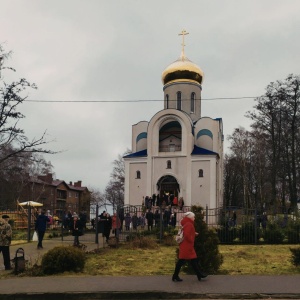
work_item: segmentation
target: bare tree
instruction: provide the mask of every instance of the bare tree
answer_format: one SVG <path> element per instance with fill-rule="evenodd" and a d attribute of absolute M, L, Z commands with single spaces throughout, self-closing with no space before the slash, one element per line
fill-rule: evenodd
<path fill-rule="evenodd" d="M 14 71 L 14 69 L 6 66 L 5 64 L 12 52 L 5 52 L 4 48 L 0 44 L 0 73 L 2 77 L 0 77 L 0 168 L 4 162 L 16 156 L 26 153 L 32 154 L 37 153 L 42 153 L 53 154 L 53 151 L 43 148 L 48 142 L 45 138 L 46 134 L 46 130 L 40 137 L 29 140 L 26 136 L 23 129 L 18 126 L 18 121 L 25 117 L 19 110 L 19 106 L 27 99 L 27 89 L 37 89 L 36 85 L 30 83 L 24 78 L 8 83 L 3 80 L 3 70 Z"/>
<path fill-rule="evenodd" d="M 299 155 L 300 135 L 299 131 L 300 123 L 300 77 L 291 74 L 283 81 L 278 81 L 270 83 L 267 87 L 265 95 L 256 99 L 257 103 L 254 107 L 256 110 L 252 112 L 248 112 L 247 116 L 254 121 L 252 127 L 259 130 L 264 133 L 268 147 L 270 174 L 272 193 L 271 203 L 274 204 L 278 201 L 278 194 L 280 190 L 285 192 L 285 181 L 288 181 L 289 193 L 289 197 L 292 207 L 296 207 L 298 197 L 299 181 Z"/>
<path fill-rule="evenodd" d="M 30 181 L 30 177 L 34 175 L 41 175 L 34 171 L 34 169 L 40 168 L 41 173 L 52 168 L 51 164 L 46 162 L 40 154 L 52 154 L 57 153 L 43 147 L 49 142 L 46 139 L 46 131 L 44 131 L 40 137 L 29 140 L 25 134 L 24 130 L 19 127 L 19 121 L 25 117 L 20 111 L 21 104 L 26 100 L 28 90 L 37 88 L 35 84 L 29 83 L 26 79 L 22 78 L 14 81 L 6 82 L 4 79 L 5 72 L 15 72 L 14 69 L 6 65 L 7 61 L 11 56 L 11 51 L 7 53 L 0 43 L 0 205 L 14 205 L 23 187 Z"/>
<path fill-rule="evenodd" d="M 125 165 L 123 157 L 131 152 L 128 148 L 124 153 L 123 155 L 118 155 L 118 159 L 114 160 L 113 165 L 113 170 L 111 174 L 111 179 L 105 189 L 105 198 L 107 202 L 111 205 L 112 205 L 114 211 L 119 205 L 124 205 L 124 195 L 125 173 Z"/>

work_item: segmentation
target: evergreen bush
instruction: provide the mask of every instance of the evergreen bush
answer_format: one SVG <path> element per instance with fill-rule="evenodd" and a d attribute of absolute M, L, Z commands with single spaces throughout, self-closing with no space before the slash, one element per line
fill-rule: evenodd
<path fill-rule="evenodd" d="M 53 274 L 62 273 L 66 271 L 72 271 L 77 272 L 83 270 L 85 263 L 85 253 L 80 249 L 75 247 L 69 246 L 68 247 L 62 246 L 58 246 L 50 250 L 43 256 L 41 264 L 42 269 L 45 274 Z"/>
<path fill-rule="evenodd" d="M 289 244 L 296 244 L 300 242 L 300 224 L 299 222 L 291 221 L 288 226 L 285 230 L 285 234 L 287 238 Z"/>
<path fill-rule="evenodd" d="M 246 222 L 241 225 L 239 232 L 239 240 L 243 243 L 255 243 L 259 240 L 260 236 L 260 228 L 257 226 L 254 225 L 256 224 L 252 221 L 248 222 Z M 255 233 L 255 229 L 256 231 L 256 236 Z M 257 241 L 256 239 L 257 237 Z"/>
<path fill-rule="evenodd" d="M 266 230 L 264 232 L 263 237 L 265 242 L 271 244 L 279 244 L 283 242 L 284 238 L 284 233 L 282 228 L 276 223 L 268 223 Z"/>
<path fill-rule="evenodd" d="M 233 227 L 229 228 L 226 226 L 222 226 L 216 229 L 217 233 L 219 239 L 221 243 L 233 243 L 234 241 L 238 236 L 238 231 L 237 227 Z"/>
<path fill-rule="evenodd" d="M 290 248 L 291 253 L 292 251 L 292 256 L 291 261 L 293 265 L 297 267 L 300 266 L 300 247 L 296 248 Z"/>

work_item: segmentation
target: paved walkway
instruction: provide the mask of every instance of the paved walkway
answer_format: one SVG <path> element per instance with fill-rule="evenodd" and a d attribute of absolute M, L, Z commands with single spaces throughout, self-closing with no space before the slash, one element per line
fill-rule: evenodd
<path fill-rule="evenodd" d="M 235 276 L 223 275 L 209 276 L 200 282 L 197 280 L 196 276 L 186 275 L 182 275 L 183 282 L 171 282 L 171 276 L 121 276 L 116 277 L 102 276 L 84 276 L 86 277 L 75 276 L 19 277 L 12 277 L 0 280 L 0 300 L 6 300 L 37 299 L 42 300 L 55 299 L 59 300 L 64 299 L 77 299 L 75 300 L 88 299 L 264 299 L 300 299 L 300 274 L 295 276 Z M 11 254 L 15 253 L 17 247 L 22 247 L 25 252 L 25 259 L 33 261 L 39 257 L 48 250 L 57 245 L 64 245 L 71 244 L 71 241 L 49 240 L 44 242 L 44 250 L 36 250 L 36 243 L 11 246 Z M 87 243 L 88 249 L 92 250 L 96 248 L 95 243 Z"/>

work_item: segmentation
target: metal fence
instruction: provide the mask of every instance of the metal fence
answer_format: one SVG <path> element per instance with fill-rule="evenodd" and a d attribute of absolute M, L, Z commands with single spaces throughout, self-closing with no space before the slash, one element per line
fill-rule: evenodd
<path fill-rule="evenodd" d="M 265 211 L 259 211 L 255 209 L 231 208 L 226 208 L 208 209 L 207 207 L 203 209 L 203 217 L 208 227 L 216 231 L 219 238 L 220 243 L 227 244 L 258 244 L 263 243 L 270 244 L 281 243 L 296 244 L 300 243 L 300 222 L 299 211 L 293 212 L 287 212 L 281 209 Z M 154 206 L 147 209 L 143 206 L 128 206 L 118 207 L 117 214 L 121 224 L 117 230 L 109 230 L 109 234 L 110 238 L 115 237 L 120 241 L 127 241 L 138 234 L 143 235 L 154 233 L 161 242 L 165 232 L 174 232 L 178 227 L 185 212 L 190 211 L 192 207 L 186 206 L 180 208 L 175 206 L 171 207 L 158 207 Z M 79 238 L 83 242 L 94 243 L 105 246 L 106 240 L 99 216 L 93 220 L 88 221 L 85 227 L 84 235 Z M 57 221 L 49 225 L 45 238 L 60 238 L 65 241 L 72 241 L 73 239 L 70 229 L 63 222 Z M 34 224 L 31 222 L 30 226 L 27 225 L 27 229 L 23 226 L 26 233 L 26 237 L 30 242 L 34 229 Z M 94 213 L 95 217 L 100 215 L 98 206 Z M 2 211 L 2 214 L 7 213 L 13 216 L 12 211 Z"/>
<path fill-rule="evenodd" d="M 221 243 L 232 244 L 236 244 L 240 243 L 245 244 L 297 244 L 300 242 L 300 219 L 298 210 L 289 212 L 282 208 L 258 211 L 257 209 L 227 208 L 228 209 L 206 210 L 206 219 L 208 226 L 215 228 Z M 215 220 L 219 220 L 216 224 Z"/>

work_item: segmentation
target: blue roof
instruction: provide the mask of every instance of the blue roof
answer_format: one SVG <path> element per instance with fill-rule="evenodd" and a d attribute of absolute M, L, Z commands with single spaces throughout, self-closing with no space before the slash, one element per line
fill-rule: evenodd
<path fill-rule="evenodd" d="M 195 145 L 194 144 L 194 148 L 191 154 L 192 155 L 215 155 L 219 156 L 219 154 L 215 152 L 208 150 L 204 148 L 199 147 Z M 147 149 L 133 153 L 129 154 L 123 157 L 124 158 L 142 157 L 147 157 Z"/>
<path fill-rule="evenodd" d="M 208 150 L 204 148 L 199 147 L 195 145 L 194 144 L 194 148 L 191 154 L 192 155 L 215 155 L 219 156 L 219 154 L 215 152 Z"/>
<path fill-rule="evenodd" d="M 140 157 L 144 157 L 147 156 L 147 149 L 143 150 L 133 153 L 127 155 L 122 158 Z"/>

